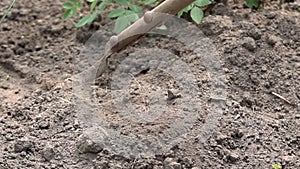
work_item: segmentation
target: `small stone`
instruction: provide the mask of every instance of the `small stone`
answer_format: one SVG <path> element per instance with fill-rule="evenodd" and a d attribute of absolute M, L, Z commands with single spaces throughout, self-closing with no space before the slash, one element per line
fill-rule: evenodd
<path fill-rule="evenodd" d="M 49 147 L 45 148 L 45 149 L 41 151 L 41 154 L 44 159 L 48 161 L 52 161 L 50 160 L 53 159 L 55 154 L 53 148 L 50 148 Z"/>
<path fill-rule="evenodd" d="M 31 141 L 19 140 L 15 143 L 14 147 L 14 151 L 18 153 L 19 152 L 26 151 L 30 151 L 33 146 L 33 145 Z"/>
<path fill-rule="evenodd" d="M 169 169 L 181 169 L 181 165 L 179 163 L 175 162 L 171 162 L 169 165 Z"/>
<path fill-rule="evenodd" d="M 268 70 L 267 67 L 268 66 L 263 65 L 261 69 L 263 71 L 261 72 L 266 72 Z"/>
<path fill-rule="evenodd" d="M 243 40 L 242 46 L 248 50 L 250 51 L 254 51 L 255 50 L 257 46 L 255 40 L 253 38 L 249 37 L 245 37 Z"/>
<path fill-rule="evenodd" d="M 49 121 L 41 121 L 39 124 L 39 129 L 49 129 L 50 125 Z"/>
<path fill-rule="evenodd" d="M 226 135 L 220 134 L 218 136 L 217 134 L 216 140 L 218 144 L 222 144 L 222 142 L 226 140 L 228 137 Z"/>
<path fill-rule="evenodd" d="M 59 33 L 63 30 L 63 26 L 59 25 L 53 25 L 51 28 L 51 32 L 55 33 Z"/>
<path fill-rule="evenodd" d="M 5 90 L 9 89 L 9 85 L 7 84 L 1 84 L 1 86 L 0 87 Z"/>
<path fill-rule="evenodd" d="M 277 43 L 281 41 L 281 38 L 278 37 L 274 35 L 271 35 L 267 37 L 266 41 L 269 45 L 273 46 Z"/>
<path fill-rule="evenodd" d="M 193 163 L 191 159 L 187 157 L 184 157 L 182 160 L 181 164 L 184 165 L 185 168 L 191 168 Z"/>
<path fill-rule="evenodd" d="M 19 11 L 19 14 L 22 16 L 28 16 L 30 12 L 30 10 L 28 9 L 23 9 Z"/>
<path fill-rule="evenodd" d="M 86 153 L 96 153 L 96 154 L 102 151 L 103 150 L 103 146 L 101 146 L 101 145 L 94 142 L 92 140 L 85 136 L 81 136 L 80 135 L 79 140 L 77 143 L 77 148 L 81 151 L 79 152 Z"/>
<path fill-rule="evenodd" d="M 269 12 L 265 14 L 266 18 L 270 19 L 274 19 L 276 16 L 276 14 L 272 12 Z"/>
<path fill-rule="evenodd" d="M 227 157 L 227 159 L 231 162 L 235 162 L 239 160 L 239 155 L 237 153 L 231 152 L 230 152 Z"/>
<path fill-rule="evenodd" d="M 251 96 L 250 92 L 244 92 L 243 95 L 241 102 L 240 100 L 240 105 L 244 107 L 244 106 L 247 107 L 252 107 L 252 106 L 254 102 Z"/>
<path fill-rule="evenodd" d="M 294 159 L 294 157 L 292 156 L 283 156 L 282 159 L 285 163 L 291 163 Z"/>
<path fill-rule="evenodd" d="M 5 23 L 3 23 L 2 27 L 3 31 L 10 31 L 12 28 L 9 24 Z"/>
<path fill-rule="evenodd" d="M 163 163 L 164 167 L 164 169 L 181 169 L 181 167 L 180 163 L 177 163 L 174 159 L 170 158 L 166 158 Z"/>
<path fill-rule="evenodd" d="M 178 92 L 180 91 L 168 90 L 167 93 L 168 98 L 166 99 L 169 101 L 173 100 L 177 98 L 180 98 L 181 96 L 182 95 Z"/>
<path fill-rule="evenodd" d="M 256 40 L 262 39 L 261 38 L 261 34 L 259 29 L 255 28 L 251 29 L 250 29 L 247 34 L 249 34 L 247 35 L 251 37 Z"/>

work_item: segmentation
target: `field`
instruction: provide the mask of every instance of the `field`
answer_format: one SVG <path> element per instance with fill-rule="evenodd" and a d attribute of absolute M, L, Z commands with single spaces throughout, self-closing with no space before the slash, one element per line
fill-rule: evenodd
<path fill-rule="evenodd" d="M 110 58 L 108 69 L 101 75 L 94 77 L 94 84 L 76 90 L 76 75 L 92 65 L 90 58 L 92 53 L 100 57 L 96 48 L 94 52 L 89 44 L 100 45 L 93 38 L 103 35 L 101 31 L 109 29 L 110 20 L 100 16 L 92 24 L 80 29 L 74 28 L 75 19 L 62 20 L 62 0 L 40 1 L 17 1 L 4 23 L 0 25 L 0 169 L 20 168 L 110 168 L 114 169 L 129 168 L 145 169 L 236 168 L 271 168 L 276 164 L 287 169 L 300 169 L 300 22 L 299 1 L 281 4 L 273 0 L 267 4 L 264 9 L 256 11 L 245 7 L 243 2 L 236 3 L 231 1 L 226 5 L 219 3 L 211 10 L 199 25 L 189 24 L 202 31 L 201 38 L 197 43 L 202 45 L 200 56 L 175 38 L 154 34 L 147 35 L 137 43 Z M 142 59 L 149 55 L 155 55 L 157 60 L 163 63 L 162 58 L 181 60 L 175 70 L 163 71 L 169 69 L 168 65 L 159 70 L 151 67 L 151 57 L 144 60 L 147 66 L 137 73 L 135 68 L 129 66 L 136 60 Z M 137 116 L 123 107 L 113 103 L 119 103 L 118 98 L 127 95 L 116 89 L 123 83 L 130 86 L 126 89 L 134 110 L 143 111 L 151 109 L 151 105 L 158 105 L 148 118 L 159 117 L 149 121 L 140 119 L 149 115 Z M 101 131 L 92 124 L 102 121 L 104 116 L 110 130 L 120 133 L 107 143 L 101 142 Z M 88 94 L 93 95 L 94 101 L 101 113 L 88 109 L 79 96 L 89 97 Z M 146 151 L 137 147 L 130 149 L 132 145 L 140 143 L 139 139 L 149 143 L 152 150 Z M 192 120 L 181 122 L 176 115 L 183 104 L 187 104 L 183 109 L 184 120 Z M 9 5 L 9 1 L 0 1 L 0 17 Z M 160 145 L 157 138 L 173 137 Z M 180 83 L 193 85 L 196 89 L 188 88 L 181 88 Z M 125 75 L 117 72 L 128 70 L 124 63 L 128 63 L 130 72 Z M 175 135 L 163 133 L 169 129 Z M 214 56 L 216 60 L 210 60 L 210 55 Z M 139 141 L 127 139 L 133 137 Z M 184 36 L 190 37 L 188 31 Z M 188 75 L 181 72 L 190 71 Z M 159 105 L 168 106 L 164 109 Z M 130 76 L 131 81 L 125 81 Z"/>

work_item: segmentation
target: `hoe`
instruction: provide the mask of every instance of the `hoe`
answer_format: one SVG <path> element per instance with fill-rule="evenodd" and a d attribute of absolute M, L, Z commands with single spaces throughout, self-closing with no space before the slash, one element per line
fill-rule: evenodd
<path fill-rule="evenodd" d="M 158 6 L 152 10 L 145 13 L 143 17 L 138 20 L 133 24 L 116 36 L 112 36 L 109 41 L 106 45 L 106 49 L 104 55 L 101 59 L 97 75 L 101 75 L 107 67 L 108 62 L 108 58 L 114 53 L 121 51 L 129 45 L 135 42 L 143 36 L 154 28 L 160 25 L 166 21 L 170 17 L 168 16 L 176 15 L 179 11 L 183 9 L 187 6 L 194 2 L 194 0 L 166 0 Z"/>

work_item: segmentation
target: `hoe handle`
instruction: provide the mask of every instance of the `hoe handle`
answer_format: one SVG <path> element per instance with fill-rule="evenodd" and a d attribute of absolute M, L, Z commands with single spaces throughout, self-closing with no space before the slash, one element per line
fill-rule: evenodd
<path fill-rule="evenodd" d="M 104 56 L 99 60 L 100 64 L 97 71 L 97 76 L 101 75 L 107 67 L 108 63 L 108 59 L 113 53 L 118 52 L 135 42 L 145 34 L 164 22 L 169 19 L 169 17 L 176 14 L 194 1 L 195 0 L 166 0 L 151 11 L 145 13 L 145 15 L 133 24 L 116 36 L 112 36 L 108 43 L 106 45 Z"/>
<path fill-rule="evenodd" d="M 172 15 L 176 15 L 179 11 L 183 9 L 187 6 L 191 4 L 195 0 L 166 0 L 151 11 L 145 13 L 145 15 L 133 24 L 123 31 L 117 36 L 113 36 L 110 40 L 109 45 L 110 50 L 109 53 L 119 52 L 120 51 L 125 48 L 129 45 L 135 42 L 140 38 L 146 33 L 152 30 L 152 29 L 166 21 L 168 19 L 167 15 L 162 15 L 161 13 Z"/>

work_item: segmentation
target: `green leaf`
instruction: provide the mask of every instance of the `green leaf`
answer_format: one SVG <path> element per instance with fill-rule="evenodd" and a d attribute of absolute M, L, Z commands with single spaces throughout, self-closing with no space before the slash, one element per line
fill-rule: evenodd
<path fill-rule="evenodd" d="M 156 2 L 158 0 L 146 0 L 144 3 L 144 5 L 148 5 Z"/>
<path fill-rule="evenodd" d="M 192 20 L 198 24 L 201 22 L 204 15 L 203 11 L 198 7 L 194 7 L 191 11 L 190 16 L 191 14 L 191 18 L 194 19 Z"/>
<path fill-rule="evenodd" d="M 156 27 L 156 29 L 163 30 L 167 30 L 167 26 L 166 25 L 162 25 L 158 27 Z"/>
<path fill-rule="evenodd" d="M 257 8 L 259 5 L 259 0 L 246 0 L 246 3 L 247 7 L 251 8 L 255 8 L 253 7 Z"/>
<path fill-rule="evenodd" d="M 114 10 L 110 12 L 107 16 L 109 18 L 113 18 L 118 17 L 124 14 L 126 10 L 122 8 L 121 8 Z"/>
<path fill-rule="evenodd" d="M 104 11 L 104 10 L 106 6 L 106 5 L 110 4 L 109 3 L 105 1 L 102 1 L 98 7 L 98 11 L 100 12 Z"/>
<path fill-rule="evenodd" d="M 177 15 L 179 16 L 177 17 L 181 17 L 184 12 L 182 9 L 181 11 L 179 11 Z"/>
<path fill-rule="evenodd" d="M 117 33 L 119 33 L 123 31 L 125 29 L 130 25 L 130 23 L 128 19 L 126 19 L 126 16 L 121 16 L 119 17 L 118 17 L 115 23 L 114 31 Z"/>
<path fill-rule="evenodd" d="M 85 0 L 88 2 L 92 3 L 94 0 Z"/>
<path fill-rule="evenodd" d="M 135 5 L 130 5 L 129 8 L 133 11 L 137 13 L 141 13 L 142 11 L 142 7 Z"/>
<path fill-rule="evenodd" d="M 89 15 L 87 16 L 85 16 L 79 20 L 79 21 L 75 26 L 78 28 L 83 26 L 87 24 L 90 20 L 91 19 Z"/>
<path fill-rule="evenodd" d="M 70 9 L 66 10 L 63 14 L 63 19 L 67 19 L 70 14 L 71 10 L 72 9 Z"/>
<path fill-rule="evenodd" d="M 70 13 L 71 16 L 76 17 L 76 9 L 75 8 L 71 8 L 73 9 L 69 9 L 71 10 Z"/>
<path fill-rule="evenodd" d="M 77 9 L 80 10 L 84 7 L 82 5 L 79 1 L 77 4 Z"/>
<path fill-rule="evenodd" d="M 127 10 L 125 13 L 125 18 L 131 23 L 132 23 L 138 20 L 139 18 L 138 14 L 132 11 Z"/>
<path fill-rule="evenodd" d="M 77 0 L 71 0 L 71 2 L 75 4 L 79 3 L 79 1 Z"/>
<path fill-rule="evenodd" d="M 180 11 L 178 13 L 178 17 L 181 17 L 184 12 L 188 12 L 189 11 L 194 7 L 194 3 L 191 4 Z"/>
<path fill-rule="evenodd" d="M 211 2 L 210 0 L 197 0 L 194 2 L 196 6 L 201 7 L 206 6 L 212 3 Z"/>
<path fill-rule="evenodd" d="M 191 4 L 185 8 L 184 7 L 184 12 L 187 12 L 191 10 L 195 5 L 193 2 L 192 4 Z"/>
<path fill-rule="evenodd" d="M 87 23 L 89 24 L 93 22 L 97 16 L 98 14 L 97 10 L 96 12 L 93 13 L 89 18 Z"/>
<path fill-rule="evenodd" d="M 128 6 L 128 2 L 125 0 L 115 0 L 116 3 L 123 6 Z"/>
<path fill-rule="evenodd" d="M 69 2 L 64 2 L 66 3 L 63 3 L 62 7 L 66 9 L 70 9 L 73 8 L 73 4 Z"/>
<path fill-rule="evenodd" d="M 91 13 L 92 12 L 96 6 L 99 0 L 94 0 L 91 5 L 90 8 Z"/>
<path fill-rule="evenodd" d="M 282 166 L 278 164 L 273 164 L 272 167 L 274 169 L 282 169 Z"/>

